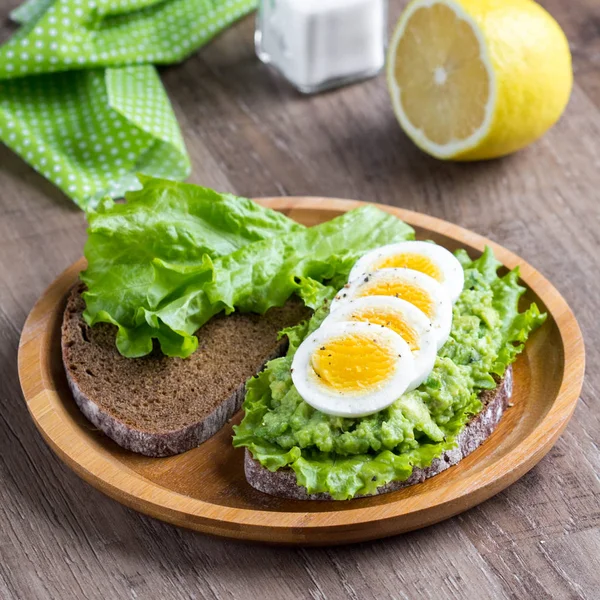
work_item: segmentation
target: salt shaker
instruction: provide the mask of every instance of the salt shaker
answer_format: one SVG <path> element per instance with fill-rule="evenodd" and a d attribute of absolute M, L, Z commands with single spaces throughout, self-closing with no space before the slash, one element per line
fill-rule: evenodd
<path fill-rule="evenodd" d="M 376 75 L 384 67 L 387 30 L 387 0 L 260 0 L 255 39 L 257 56 L 264 62 L 272 65 L 302 93 L 313 93 L 339 86 Z"/>

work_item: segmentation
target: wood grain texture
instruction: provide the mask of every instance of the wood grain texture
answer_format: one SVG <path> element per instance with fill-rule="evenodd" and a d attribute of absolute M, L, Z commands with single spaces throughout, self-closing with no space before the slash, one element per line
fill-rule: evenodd
<path fill-rule="evenodd" d="M 9 151 L 0 145 L 0 542 L 0 597 L 10 599 L 103 600 L 117 598 L 205 599 L 322 598 L 579 598 L 596 599 L 600 585 L 600 485 L 596 474 L 600 471 L 600 373 L 595 367 L 600 358 L 599 310 L 600 182 L 600 77 L 598 3 L 594 0 L 542 0 L 567 31 L 573 51 L 576 83 L 569 107 L 562 121 L 535 145 L 507 159 L 471 165 L 444 164 L 422 155 L 395 125 L 383 78 L 312 98 L 300 97 L 252 56 L 252 18 L 241 22 L 184 64 L 161 70 L 194 163 L 191 181 L 246 195 L 328 195 L 378 201 L 435 215 L 474 230 L 510 248 L 541 271 L 556 285 L 578 316 L 586 341 L 589 367 L 576 413 L 558 443 L 540 464 L 504 492 L 462 516 L 424 530 L 391 539 L 342 548 L 305 550 L 258 548 L 206 537 L 170 526 L 128 510 L 85 484 L 52 454 L 31 422 L 19 391 L 16 356 L 20 330 L 37 297 L 64 268 L 80 257 L 85 235 L 83 217 L 63 195 Z M 13 30 L 6 17 L 19 0 L 0 0 L 0 40 Z M 391 21 L 397 18 L 405 1 L 391 0 Z"/>
<path fill-rule="evenodd" d="M 407 487 L 397 492 L 346 502 L 319 502 L 287 500 L 259 493 L 247 484 L 243 466 L 243 451 L 232 449 L 230 424 L 200 446 L 185 453 L 161 460 L 151 459 L 124 450 L 90 424 L 76 407 L 64 371 L 60 348 L 64 306 L 85 260 L 81 259 L 56 279 L 34 306 L 24 326 L 19 347 L 19 376 L 28 410 L 44 438 L 62 460 L 93 486 L 132 508 L 174 524 L 228 538 L 300 545 L 329 545 L 376 539 L 427 526 L 466 510 L 504 489 L 536 464 L 547 453 L 570 419 L 580 393 L 584 366 L 583 339 L 574 316 L 556 289 L 538 272 L 519 257 L 491 241 L 443 220 L 397 208 L 379 205 L 415 228 L 418 239 L 431 239 L 449 249 L 464 248 L 474 258 L 490 245 L 499 261 L 509 268 L 519 267 L 526 292 L 522 300 L 525 307 L 534 301 L 549 318 L 532 337 L 514 366 L 511 407 L 501 420 L 496 432 L 481 447 L 452 468 L 419 485 Z M 338 199 L 286 197 L 259 200 L 262 204 L 281 211 L 305 225 L 318 224 L 359 206 L 358 202 Z"/>

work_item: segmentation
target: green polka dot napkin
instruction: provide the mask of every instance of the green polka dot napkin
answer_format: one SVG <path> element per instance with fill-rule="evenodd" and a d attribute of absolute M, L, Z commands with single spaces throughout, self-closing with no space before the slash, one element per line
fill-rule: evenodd
<path fill-rule="evenodd" d="M 255 8 L 256 0 L 29 0 L 10 15 L 23 26 L 0 50 L 0 139 L 84 208 L 93 208 L 103 196 L 120 197 L 126 191 L 139 187 L 135 173 L 140 172 L 172 179 L 183 179 L 189 174 L 190 164 L 175 117 L 156 71 L 150 63 L 165 64 L 182 60 L 239 17 Z"/>
<path fill-rule="evenodd" d="M 77 71 L 4 81 L 0 81 L 0 137 L 5 143 L 84 208 L 93 208 L 103 196 L 120 197 L 125 191 L 139 187 L 135 173 L 142 172 L 174 179 L 183 179 L 189 174 L 189 162 L 179 129 L 168 100 L 155 70 L 151 65 Z"/>

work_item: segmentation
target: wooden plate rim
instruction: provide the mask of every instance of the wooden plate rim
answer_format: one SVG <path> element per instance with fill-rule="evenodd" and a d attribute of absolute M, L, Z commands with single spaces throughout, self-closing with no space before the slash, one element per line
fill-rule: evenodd
<path fill-rule="evenodd" d="M 555 400 L 547 413 L 531 433 L 506 455 L 462 480 L 454 494 L 442 503 L 438 501 L 439 489 L 419 495 L 418 502 L 410 497 L 382 505 L 341 510 L 314 512 L 285 512 L 226 507 L 186 496 L 163 487 L 97 451 L 76 458 L 70 435 L 74 434 L 78 441 L 89 446 L 90 442 L 84 433 L 60 414 L 61 401 L 44 367 L 32 373 L 25 370 L 26 358 L 36 355 L 40 366 L 44 366 L 44 337 L 50 335 L 47 326 L 50 315 L 41 308 L 43 299 L 55 295 L 58 303 L 64 298 L 60 291 L 70 286 L 85 263 L 83 258 L 70 266 L 53 282 L 34 306 L 25 323 L 19 346 L 18 368 L 23 393 L 34 422 L 52 449 L 85 480 L 122 503 L 155 517 L 217 535 L 253 539 L 258 531 L 290 529 L 337 528 L 390 520 L 412 513 L 427 511 L 436 507 L 447 506 L 450 511 L 442 519 L 461 510 L 452 511 L 460 499 L 469 494 L 477 494 L 477 499 L 470 506 L 482 501 L 510 484 L 532 467 L 547 453 L 567 424 L 573 412 L 581 390 L 585 366 L 583 337 L 574 315 L 562 296 L 543 275 L 515 254 L 485 237 L 443 220 L 417 212 L 385 205 L 376 205 L 381 209 L 393 214 L 410 224 L 448 237 L 459 243 L 483 250 L 486 245 L 492 247 L 498 259 L 509 268 L 520 265 L 522 281 L 543 300 L 556 323 L 563 343 L 565 363 L 562 382 Z M 261 204 L 286 212 L 292 216 L 294 211 L 327 210 L 344 212 L 365 204 L 361 201 L 313 197 L 257 198 Z M 512 466 L 499 475 L 494 468 L 499 459 Z M 500 478 L 504 481 L 502 487 L 488 491 Z M 95 461 L 102 459 L 102 475 Z"/>

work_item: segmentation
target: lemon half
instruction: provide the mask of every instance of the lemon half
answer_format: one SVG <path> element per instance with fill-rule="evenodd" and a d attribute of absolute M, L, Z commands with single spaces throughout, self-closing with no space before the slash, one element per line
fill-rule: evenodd
<path fill-rule="evenodd" d="M 570 53 L 567 40 L 559 25 L 541 6 L 531 0 L 415 0 L 407 6 L 396 27 L 390 43 L 387 67 L 388 84 L 395 113 L 403 129 L 420 148 L 438 158 L 460 160 L 488 159 L 508 154 L 526 146 L 542 135 L 559 119 L 569 99 L 573 79 Z"/>

